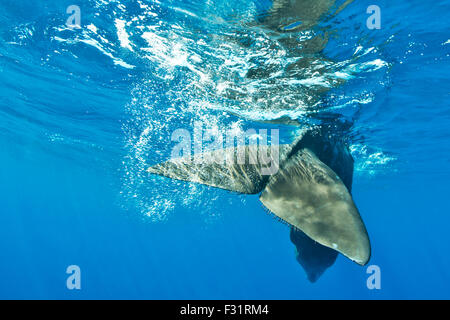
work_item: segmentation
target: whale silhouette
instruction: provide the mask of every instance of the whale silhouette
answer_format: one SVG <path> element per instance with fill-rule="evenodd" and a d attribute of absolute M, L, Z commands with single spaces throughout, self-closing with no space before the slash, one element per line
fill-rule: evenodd
<path fill-rule="evenodd" d="M 198 183 L 243 194 L 260 194 L 260 201 L 272 213 L 322 246 L 329 248 L 342 254 L 360 265 L 366 265 L 370 257 L 370 243 L 366 229 L 349 191 L 353 169 L 353 159 L 348 149 L 343 142 L 325 137 L 319 130 L 307 131 L 295 144 L 266 147 L 255 145 L 238 146 L 203 154 L 208 159 L 225 159 L 221 161 L 196 161 L 195 156 L 187 156 L 176 158 L 149 168 L 147 172 L 175 179 Z M 266 175 L 262 173 L 269 162 L 279 164 L 279 168 L 273 175 Z M 238 154 L 245 151 L 245 163 L 239 161 Z M 265 157 L 260 156 L 265 152 Z"/>
<path fill-rule="evenodd" d="M 304 269 L 310 282 L 315 282 L 327 269 L 333 265 L 339 253 L 360 265 L 366 265 L 370 259 L 371 249 L 369 238 L 364 224 L 351 196 L 354 162 L 344 138 L 335 134 L 325 126 L 321 126 L 306 131 L 290 145 L 281 145 L 274 149 L 255 145 L 235 147 L 203 154 L 209 159 L 230 159 L 234 161 L 198 162 L 190 156 L 173 159 L 149 168 L 147 172 L 175 179 L 198 183 L 243 194 L 260 194 L 260 200 L 265 208 L 291 227 L 290 236 L 291 242 L 296 246 L 297 260 Z M 330 11 L 335 4 L 335 0 L 274 0 L 271 9 L 254 23 L 271 33 L 283 47 L 289 49 L 292 55 L 304 57 L 290 67 L 297 76 L 317 61 L 327 61 L 321 53 L 327 42 L 326 38 L 318 36 L 304 42 L 299 46 L 296 37 L 291 37 L 293 33 L 313 28 L 324 14 Z M 261 121 L 267 123 L 300 126 L 300 121 L 284 116 L 278 119 Z M 313 98 L 309 103 L 313 106 L 328 89 L 316 87 L 307 93 Z M 247 76 L 251 78 L 263 78 L 268 76 L 265 68 L 251 70 Z M 278 170 L 271 174 L 262 174 L 268 163 L 277 163 Z M 353 1 L 348 0 L 335 10 L 335 15 Z M 246 161 L 242 163 L 237 158 L 239 154 L 245 154 Z"/>

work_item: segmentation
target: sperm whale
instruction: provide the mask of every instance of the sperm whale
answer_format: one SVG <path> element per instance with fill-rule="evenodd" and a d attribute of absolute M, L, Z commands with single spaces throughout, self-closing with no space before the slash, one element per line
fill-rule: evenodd
<path fill-rule="evenodd" d="M 371 247 L 368 233 L 351 195 L 354 162 L 347 145 L 342 137 L 334 136 L 324 127 L 319 127 L 312 130 L 307 130 L 290 145 L 281 145 L 274 149 L 255 145 L 234 147 L 205 154 L 207 159 L 232 159 L 236 161 L 198 162 L 191 156 L 176 158 L 147 168 L 149 173 L 175 179 L 198 183 L 243 194 L 259 194 L 260 201 L 266 209 L 291 226 L 290 238 L 297 250 L 297 260 L 304 268 L 310 281 L 315 282 L 335 261 L 339 253 L 360 265 L 367 265 L 371 255 Z M 299 60 L 293 67 L 302 70 L 308 65 L 308 61 L 326 60 L 320 53 L 328 41 L 320 37 L 313 38 L 300 48 L 295 37 L 290 36 L 293 32 L 313 28 L 319 20 L 335 4 L 334 0 L 274 0 L 271 9 L 268 14 L 259 19 L 258 23 L 276 36 L 280 44 L 296 52 L 301 56 L 306 52 L 306 57 Z M 261 161 L 261 152 L 279 165 L 277 172 L 268 175 L 262 173 L 267 162 Z M 300 122 L 284 117 L 263 122 L 298 126 Z M 236 159 L 243 150 L 247 161 L 241 163 Z M 262 77 L 266 76 L 263 69 L 248 75 Z M 337 13 L 352 1 L 348 0 L 334 12 Z M 312 94 L 318 97 L 324 93 L 321 88 Z"/>
<path fill-rule="evenodd" d="M 272 152 L 273 148 L 266 148 L 256 145 L 234 147 L 223 150 L 212 151 L 208 156 L 209 159 L 227 159 L 234 158 L 234 161 L 212 162 L 198 162 L 191 156 L 176 158 L 149 168 L 147 172 L 170 178 L 203 184 L 243 194 L 260 194 L 260 201 L 271 212 L 321 245 L 337 251 L 358 264 L 365 265 L 370 259 L 370 243 L 366 229 L 349 191 L 338 174 L 319 158 L 325 159 L 331 166 L 340 167 L 341 175 L 346 178 L 353 168 L 353 159 L 343 144 L 335 142 L 326 142 L 318 135 L 308 132 L 293 145 L 279 145 L 279 152 Z M 262 175 L 262 168 L 266 165 L 257 154 L 267 152 L 268 158 L 278 156 L 279 170 L 271 176 Z M 247 160 L 241 164 L 236 158 L 240 148 L 244 148 Z"/>

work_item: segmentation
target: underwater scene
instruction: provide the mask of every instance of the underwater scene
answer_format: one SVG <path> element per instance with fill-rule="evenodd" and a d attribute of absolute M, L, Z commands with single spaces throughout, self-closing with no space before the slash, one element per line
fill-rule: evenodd
<path fill-rule="evenodd" d="M 0 299 L 106 299 L 195 300 L 450 299 L 450 291 L 450 0 L 423 1 L 319 0 L 0 0 Z"/>

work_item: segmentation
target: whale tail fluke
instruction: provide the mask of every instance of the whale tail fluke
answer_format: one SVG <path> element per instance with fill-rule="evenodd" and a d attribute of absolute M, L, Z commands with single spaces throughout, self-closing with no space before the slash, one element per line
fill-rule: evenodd
<path fill-rule="evenodd" d="M 248 146 L 240 146 L 208 152 L 198 155 L 175 158 L 168 161 L 151 167 L 147 170 L 149 173 L 164 176 L 169 178 L 202 184 L 235 192 L 245 194 L 257 194 L 262 192 L 268 181 L 271 174 L 277 170 L 281 163 L 285 161 L 292 146 L 286 145 L 280 145 L 275 148 L 265 147 L 265 148 L 255 145 Z"/>
<path fill-rule="evenodd" d="M 350 193 L 338 175 L 326 165 L 309 149 L 302 149 L 289 158 L 285 165 L 281 168 L 277 174 L 272 176 L 260 197 L 261 202 L 272 212 L 280 218 L 303 232 L 311 239 L 324 246 L 337 251 L 360 265 L 365 265 L 370 257 L 370 244 L 366 229 Z"/>
<path fill-rule="evenodd" d="M 183 157 L 150 167 L 147 172 L 175 179 L 197 183 L 245 194 L 261 194 L 260 199 L 264 206 L 281 219 L 302 232 L 319 244 L 339 252 L 360 265 L 365 265 L 370 257 L 370 244 L 366 229 L 350 193 L 353 164 L 351 156 L 342 145 L 323 142 L 320 147 L 315 147 L 317 142 L 314 135 L 305 134 L 303 138 L 293 145 L 281 145 L 275 149 L 256 146 L 244 146 L 209 152 L 202 155 L 201 159 L 194 157 Z M 277 165 L 276 171 L 267 171 L 268 163 Z M 321 160 L 330 157 L 327 162 L 339 172 L 339 175 Z M 349 181 L 344 183 L 340 176 Z"/>

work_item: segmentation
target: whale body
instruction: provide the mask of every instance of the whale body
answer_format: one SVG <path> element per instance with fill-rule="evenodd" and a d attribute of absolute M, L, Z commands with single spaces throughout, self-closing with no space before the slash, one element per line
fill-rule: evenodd
<path fill-rule="evenodd" d="M 326 127 L 318 127 L 305 132 L 290 145 L 280 145 L 277 149 L 263 148 L 257 145 L 241 146 L 206 153 L 208 159 L 236 159 L 238 154 L 244 153 L 247 161 L 197 162 L 190 156 L 174 159 L 150 167 L 147 172 L 175 179 L 198 183 L 243 194 L 260 194 L 259 198 L 264 207 L 291 227 L 290 236 L 291 241 L 296 247 L 296 259 L 302 266 L 311 282 L 315 282 L 335 261 L 339 253 L 360 265 L 366 265 L 370 259 L 371 247 L 367 232 L 358 210 L 351 196 L 354 162 L 349 150 L 342 137 L 333 136 Z M 288 50 L 292 56 L 302 57 L 288 68 L 294 77 L 308 76 L 311 67 L 327 60 L 322 53 L 327 43 L 327 38 L 319 35 L 304 41 L 300 47 L 294 33 L 314 28 L 325 14 L 334 8 L 334 15 L 342 10 L 354 0 L 348 0 L 336 9 L 334 0 L 273 0 L 271 9 L 254 23 L 262 28 Z M 312 99 L 300 98 L 303 105 L 314 105 L 330 88 L 315 86 L 304 93 Z M 270 175 L 261 173 L 268 162 L 261 163 L 261 152 L 278 166 L 278 170 Z M 260 121 L 268 123 L 300 126 L 300 121 L 283 116 L 282 118 Z M 269 77 L 269 73 L 262 67 L 253 70 L 247 75 L 248 79 Z M 269 109 L 287 109 L 296 107 L 272 104 Z M 239 113 L 231 113 L 239 117 Z"/>

